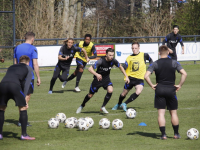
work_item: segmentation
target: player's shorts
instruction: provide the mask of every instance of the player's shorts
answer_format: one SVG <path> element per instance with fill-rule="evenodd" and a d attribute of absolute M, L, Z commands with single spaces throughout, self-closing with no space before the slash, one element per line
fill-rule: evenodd
<path fill-rule="evenodd" d="M 110 78 L 103 79 L 100 81 L 98 81 L 95 77 L 90 87 L 89 93 L 92 94 L 96 93 L 97 91 L 98 93 L 98 89 L 101 87 L 105 88 L 103 89 L 106 90 L 107 90 L 108 85 L 109 86 L 113 86 L 112 82 L 111 82 Z"/>
<path fill-rule="evenodd" d="M 0 83 L 0 105 L 5 106 L 7 106 L 7 104 L 9 100 L 9 99 L 13 99 L 15 102 L 17 107 L 18 106 L 26 106 L 26 102 L 24 93 L 22 92 L 22 88 L 18 85 L 16 83 L 12 83 L 7 82 L 3 83 Z"/>
<path fill-rule="evenodd" d="M 33 94 L 34 90 L 34 79 L 32 79 L 30 85 L 27 95 L 32 94 Z"/>
<path fill-rule="evenodd" d="M 144 80 L 131 77 L 129 77 L 130 81 L 130 83 L 129 84 L 125 83 L 124 88 L 125 89 L 131 89 L 137 85 L 141 85 L 144 86 Z"/>
<path fill-rule="evenodd" d="M 176 87 L 172 85 L 163 85 L 159 84 L 156 86 L 155 95 L 154 107 L 158 109 L 165 109 L 167 105 L 167 110 L 174 110 L 178 109 L 178 102 L 176 94 Z"/>
<path fill-rule="evenodd" d="M 84 69 L 87 63 L 82 60 L 78 58 L 76 58 L 77 67 L 84 66 Z"/>

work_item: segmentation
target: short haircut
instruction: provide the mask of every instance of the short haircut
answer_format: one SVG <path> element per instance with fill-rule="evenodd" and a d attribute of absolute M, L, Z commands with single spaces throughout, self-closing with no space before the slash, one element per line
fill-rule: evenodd
<path fill-rule="evenodd" d="M 23 62 L 27 63 L 28 61 L 29 63 L 30 59 L 27 55 L 22 55 L 19 60 L 20 63 Z"/>
<path fill-rule="evenodd" d="M 84 39 L 86 39 L 86 37 L 90 37 L 91 40 L 92 38 L 91 34 L 85 34 Z"/>
<path fill-rule="evenodd" d="M 176 28 L 180 29 L 179 28 L 179 26 L 177 25 L 173 25 L 173 29 Z"/>
<path fill-rule="evenodd" d="M 140 46 L 139 42 L 136 41 L 132 43 L 132 45 L 137 44 L 139 48 Z"/>
<path fill-rule="evenodd" d="M 114 52 L 114 49 L 110 48 L 109 47 L 106 51 L 106 54 L 108 54 L 108 52 Z"/>
<path fill-rule="evenodd" d="M 30 39 L 35 37 L 35 34 L 32 32 L 27 32 L 25 35 L 25 41 L 28 39 Z"/>
<path fill-rule="evenodd" d="M 159 50 L 160 54 L 167 53 L 168 51 L 168 47 L 165 45 L 163 45 L 159 47 Z"/>
<path fill-rule="evenodd" d="M 70 40 L 72 40 L 74 44 L 74 39 L 73 38 L 69 38 L 65 40 L 64 39 L 63 44 L 68 44 L 66 43 Z"/>

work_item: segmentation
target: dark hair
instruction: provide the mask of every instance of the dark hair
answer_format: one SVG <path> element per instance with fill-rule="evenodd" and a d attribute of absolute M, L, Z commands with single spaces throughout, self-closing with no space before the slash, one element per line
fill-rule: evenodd
<path fill-rule="evenodd" d="M 92 38 L 91 34 L 85 34 L 84 39 L 86 39 L 86 37 L 90 37 L 90 41 Z"/>
<path fill-rule="evenodd" d="M 63 44 L 67 44 L 68 41 L 71 40 L 74 42 L 74 39 L 73 38 L 69 38 L 65 40 L 64 39 Z"/>
<path fill-rule="evenodd" d="M 19 59 L 20 64 L 21 62 L 25 62 L 26 63 L 30 61 L 30 58 L 26 55 L 22 55 Z"/>
<path fill-rule="evenodd" d="M 163 45 L 159 47 L 159 51 L 161 55 L 162 54 L 168 52 L 168 47 L 165 45 Z"/>
<path fill-rule="evenodd" d="M 35 35 L 33 32 L 27 32 L 25 35 L 25 41 L 28 39 L 30 39 L 36 36 Z"/>
<path fill-rule="evenodd" d="M 139 48 L 140 46 L 139 42 L 136 41 L 132 43 L 132 45 L 137 44 Z"/>
<path fill-rule="evenodd" d="M 173 25 L 173 29 L 176 28 L 180 29 L 179 28 L 179 26 L 177 25 Z"/>
<path fill-rule="evenodd" d="M 110 48 L 109 47 L 106 51 L 106 54 L 108 54 L 108 52 L 114 52 L 114 49 Z"/>

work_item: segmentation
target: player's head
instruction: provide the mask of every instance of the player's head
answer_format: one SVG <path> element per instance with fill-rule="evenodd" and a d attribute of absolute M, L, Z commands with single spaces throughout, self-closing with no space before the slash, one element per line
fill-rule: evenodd
<path fill-rule="evenodd" d="M 167 56 L 169 53 L 168 47 L 165 45 L 163 45 L 159 47 L 159 54 L 162 56 Z"/>
<path fill-rule="evenodd" d="M 29 65 L 30 58 L 26 55 L 22 55 L 19 60 L 19 63 L 26 63 L 24 64 Z"/>
<path fill-rule="evenodd" d="M 91 34 L 85 34 L 84 38 L 84 42 L 87 44 L 89 44 L 92 38 Z"/>
<path fill-rule="evenodd" d="M 27 32 L 25 35 L 25 42 L 30 42 L 28 43 L 33 44 L 35 38 L 35 34 L 32 32 Z"/>
<path fill-rule="evenodd" d="M 133 54 L 138 54 L 140 49 L 140 45 L 139 42 L 133 42 L 132 44 L 132 48 Z"/>
<path fill-rule="evenodd" d="M 71 48 L 72 47 L 74 43 L 74 39 L 73 38 L 69 38 L 65 40 L 62 42 L 66 45 L 67 45 L 68 48 Z"/>
<path fill-rule="evenodd" d="M 109 47 L 106 51 L 106 57 L 108 61 L 111 61 L 114 57 L 114 49 L 110 48 Z"/>
<path fill-rule="evenodd" d="M 174 35 L 175 33 L 176 35 L 179 31 L 179 26 L 178 25 L 174 25 L 173 28 Z"/>

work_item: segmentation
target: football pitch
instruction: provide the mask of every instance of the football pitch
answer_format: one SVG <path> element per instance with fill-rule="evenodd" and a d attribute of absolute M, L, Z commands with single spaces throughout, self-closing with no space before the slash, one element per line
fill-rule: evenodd
<path fill-rule="evenodd" d="M 0 143 L 0 149 L 5 150 L 28 149 L 32 150 L 39 149 L 46 150 L 75 149 L 79 150 L 80 149 L 92 150 L 96 149 L 105 150 L 151 150 L 164 149 L 168 150 L 181 149 L 191 149 L 196 150 L 200 149 L 200 139 L 196 140 L 189 140 L 186 135 L 187 130 L 194 127 L 200 131 L 200 118 L 199 114 L 200 108 L 200 64 L 185 63 L 183 67 L 188 74 L 186 81 L 181 89 L 177 94 L 179 105 L 178 113 L 180 125 L 179 132 L 181 136 L 181 139 L 174 140 L 172 135 L 174 135 L 168 111 L 166 111 L 166 131 L 168 139 L 166 140 L 160 140 L 160 133 L 157 121 L 157 111 L 154 107 L 154 91 L 145 83 L 144 89 L 140 96 L 133 102 L 127 105 L 129 108 L 133 108 L 137 111 L 137 115 L 135 119 L 127 119 L 124 111 L 121 109 L 113 111 L 111 109 L 118 101 L 119 96 L 123 89 L 124 84 L 123 75 L 117 67 L 111 70 L 111 80 L 114 86 L 114 91 L 112 97 L 106 106 L 109 113 L 110 114 L 104 115 L 99 112 L 101 106 L 103 102 L 106 91 L 101 88 L 86 105 L 86 106 L 79 115 L 75 113 L 82 102 L 85 96 L 88 92 L 94 76 L 85 70 L 79 86 L 82 91 L 78 93 L 73 92 L 75 84 L 75 79 L 67 83 L 66 87 L 62 90 L 61 86 L 61 82 L 57 79 L 52 95 L 48 94 L 49 87 L 51 78 L 53 74 L 53 68 L 41 68 L 40 74 L 41 78 L 41 86 L 36 87 L 36 80 L 35 83 L 35 90 L 29 103 L 28 115 L 29 121 L 32 125 L 32 127 L 27 127 L 27 133 L 37 139 L 33 141 L 20 141 L 21 132 L 21 128 L 17 126 L 19 115 L 18 109 L 15 105 L 14 101 L 10 100 L 5 115 L 5 120 L 3 130 L 4 139 Z M 57 129 L 49 129 L 46 122 L 51 118 L 56 116 L 56 114 L 60 112 L 65 113 L 67 117 L 74 117 L 79 118 L 88 116 L 93 118 L 94 122 L 94 126 L 87 131 L 80 131 L 76 128 L 71 129 L 65 128 L 64 123 L 61 123 Z M 115 119 L 121 119 L 124 125 L 122 130 L 113 130 L 111 125 L 109 129 L 99 129 L 99 120 L 103 118 L 108 118 L 111 122 Z M 139 126 L 137 125 L 142 122 L 146 122 L 147 126 Z M 180 82 L 180 76 L 177 72 L 177 78 L 176 83 Z M 136 90 L 132 89 L 127 96 L 126 99 Z M 153 73 L 150 78 L 155 82 L 155 76 Z M 0 80 L 2 79 L 6 72 L 0 74 Z M 72 66 L 70 74 L 74 71 Z"/>

